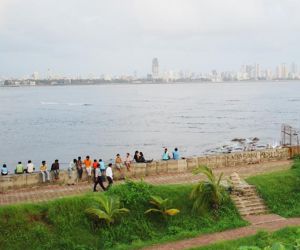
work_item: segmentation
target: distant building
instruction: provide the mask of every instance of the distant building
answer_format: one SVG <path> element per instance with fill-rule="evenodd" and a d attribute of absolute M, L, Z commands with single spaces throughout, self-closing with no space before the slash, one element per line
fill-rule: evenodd
<path fill-rule="evenodd" d="M 283 64 L 278 65 L 276 71 L 276 78 L 279 79 L 287 79 L 289 74 L 288 69 L 285 63 L 281 63 Z"/>
<path fill-rule="evenodd" d="M 158 79 L 159 77 L 159 63 L 157 58 L 153 58 L 152 63 L 152 78 L 154 79 Z"/>
<path fill-rule="evenodd" d="M 37 80 L 39 79 L 39 73 L 37 72 L 33 72 L 32 77 L 31 75 L 32 79 Z"/>

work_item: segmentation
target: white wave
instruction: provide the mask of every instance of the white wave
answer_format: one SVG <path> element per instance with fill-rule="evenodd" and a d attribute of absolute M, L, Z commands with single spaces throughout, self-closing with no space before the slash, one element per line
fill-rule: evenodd
<path fill-rule="evenodd" d="M 59 105 L 59 103 L 55 102 L 41 102 L 42 105 Z"/>
<path fill-rule="evenodd" d="M 87 103 L 67 103 L 68 106 L 90 106 L 93 104 Z"/>

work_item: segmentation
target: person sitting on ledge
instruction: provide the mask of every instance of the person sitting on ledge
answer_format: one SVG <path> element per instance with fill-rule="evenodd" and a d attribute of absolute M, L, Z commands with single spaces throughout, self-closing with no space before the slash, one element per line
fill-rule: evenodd
<path fill-rule="evenodd" d="M 151 163 L 153 160 L 154 159 L 150 160 L 145 160 L 144 156 L 142 152 L 140 152 L 139 155 L 139 159 L 138 163 Z"/>
<path fill-rule="evenodd" d="M 26 173 L 30 173 L 29 174 L 34 172 L 35 168 L 34 165 L 31 160 L 29 160 L 27 166 Z"/>
<path fill-rule="evenodd" d="M 77 178 L 76 171 L 77 159 L 73 159 L 73 161 L 71 161 L 67 170 L 68 172 L 68 179 L 67 184 L 70 185 L 74 185 Z"/>
<path fill-rule="evenodd" d="M 118 155 L 117 153 L 115 161 L 115 165 L 117 169 L 117 170 L 121 172 L 121 170 L 123 167 L 123 162 L 121 157 L 119 153 Z"/>
<path fill-rule="evenodd" d="M 85 166 L 87 174 L 88 182 L 90 182 L 92 173 L 91 165 L 92 167 L 92 161 L 91 161 L 89 156 L 86 156 L 86 158 L 83 162 L 83 163 Z"/>
<path fill-rule="evenodd" d="M 8 175 L 8 170 L 6 164 L 3 164 L 2 168 L 1 169 L 1 175 L 3 176 Z"/>
<path fill-rule="evenodd" d="M 77 160 L 77 164 L 76 164 L 78 179 L 81 180 L 82 178 L 83 170 L 82 165 L 82 161 L 80 155 Z"/>
<path fill-rule="evenodd" d="M 131 166 L 131 162 L 132 160 L 129 152 L 128 154 L 127 152 L 126 157 L 125 162 L 124 162 L 128 172 L 129 171 L 130 171 Z"/>
<path fill-rule="evenodd" d="M 53 171 L 55 180 L 58 180 L 59 178 L 59 161 L 56 159 L 54 163 L 53 163 L 51 167 L 51 171 Z"/>
<path fill-rule="evenodd" d="M 134 158 L 135 162 L 139 162 L 139 158 L 140 156 L 139 151 L 135 151 Z"/>
<path fill-rule="evenodd" d="M 178 148 L 175 148 L 173 152 L 172 151 L 173 156 L 173 160 L 179 160 L 180 159 L 180 155 L 178 151 Z"/>
<path fill-rule="evenodd" d="M 42 179 L 44 183 L 45 182 L 47 178 L 47 181 L 50 181 L 50 174 L 47 168 L 47 166 L 46 161 L 42 161 L 42 165 L 40 166 L 40 170 L 42 175 Z"/>
<path fill-rule="evenodd" d="M 18 163 L 15 170 L 15 174 L 23 174 L 24 172 L 24 167 L 22 163 L 23 162 L 18 162 Z"/>
<path fill-rule="evenodd" d="M 169 152 L 168 151 L 166 147 L 162 156 L 162 160 L 166 160 L 164 161 L 170 160 Z"/>

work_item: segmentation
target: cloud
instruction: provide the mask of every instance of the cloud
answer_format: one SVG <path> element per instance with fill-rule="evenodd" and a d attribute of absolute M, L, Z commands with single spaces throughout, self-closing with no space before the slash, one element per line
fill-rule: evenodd
<path fill-rule="evenodd" d="M 234 67 L 243 61 L 260 60 L 269 64 L 300 56 L 297 48 L 299 40 L 300 18 L 297 12 L 300 7 L 300 2 L 296 0 L 165 0 L 45 0 L 0 0 L 0 50 L 1 54 L 0 63 L 0 74 L 14 73 L 18 70 L 25 73 L 28 69 L 58 67 L 67 72 L 94 70 L 98 72 L 131 72 L 136 69 L 144 73 L 148 72 L 152 56 L 158 56 L 167 67 L 179 68 L 188 66 L 192 70 L 211 68 Z M 31 61 L 31 65 L 22 66 L 22 60 Z M 84 65 L 73 63 L 77 61 L 86 63 Z"/>

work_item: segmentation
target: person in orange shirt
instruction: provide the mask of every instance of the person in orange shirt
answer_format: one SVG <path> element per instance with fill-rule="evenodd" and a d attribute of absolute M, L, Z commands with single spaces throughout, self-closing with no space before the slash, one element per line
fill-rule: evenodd
<path fill-rule="evenodd" d="M 97 173 L 96 170 L 99 166 L 99 164 L 97 160 L 98 159 L 94 159 L 94 161 L 92 165 L 93 169 L 92 171 L 93 173 L 94 181 L 95 183 L 97 178 L 96 173 Z"/>
<path fill-rule="evenodd" d="M 86 158 L 83 162 L 83 163 L 85 166 L 88 178 L 88 182 L 90 180 L 91 176 L 92 168 L 91 170 L 92 165 L 92 161 L 91 161 L 89 156 L 86 156 Z"/>

